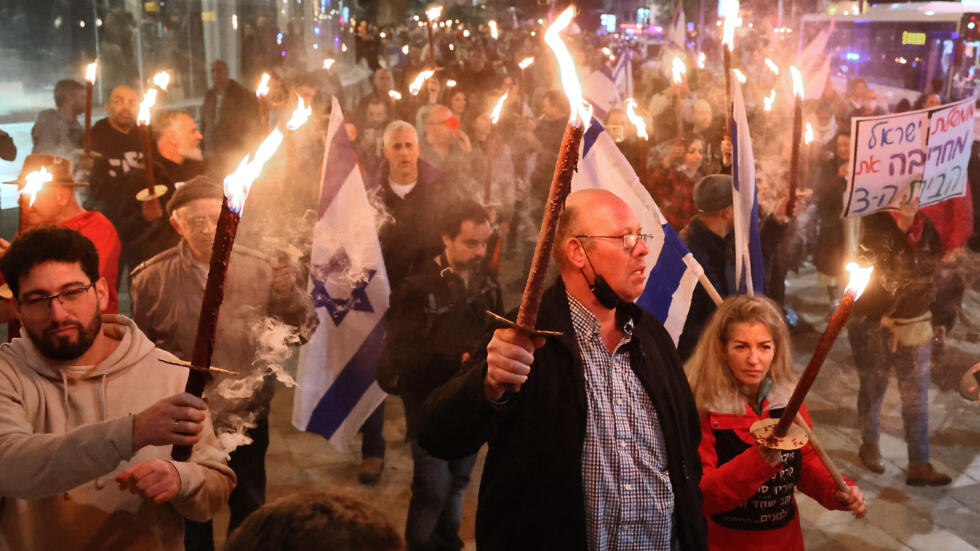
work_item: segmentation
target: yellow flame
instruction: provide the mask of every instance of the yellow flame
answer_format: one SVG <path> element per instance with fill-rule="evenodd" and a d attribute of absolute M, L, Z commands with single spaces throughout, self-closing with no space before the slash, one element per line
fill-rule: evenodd
<path fill-rule="evenodd" d="M 401 50 L 404 56 L 409 54 L 409 49 L 410 49 L 408 45 L 404 45 Z"/>
<path fill-rule="evenodd" d="M 778 66 L 769 58 L 765 58 L 764 62 L 769 69 L 776 75 L 779 75 L 780 71 Z"/>
<path fill-rule="evenodd" d="M 860 267 L 857 263 L 851 262 L 846 265 L 846 269 L 850 274 L 849 281 L 844 293 L 850 293 L 854 296 L 855 300 L 859 298 L 864 291 L 870 280 L 873 270 L 873 266 L 865 267 Z"/>
<path fill-rule="evenodd" d="M 704 69 L 705 68 L 706 56 L 704 52 L 702 52 L 698 54 L 697 60 L 697 64 L 700 69 Z"/>
<path fill-rule="evenodd" d="M 763 98 L 764 102 L 764 111 L 768 112 L 772 110 L 776 97 L 776 93 L 775 89 L 771 89 L 771 90 L 768 96 Z"/>
<path fill-rule="evenodd" d="M 531 65 L 534 61 L 534 57 L 526 57 L 518 64 L 520 69 L 524 70 L 525 69 Z"/>
<path fill-rule="evenodd" d="M 284 138 L 283 132 L 277 128 L 270 132 L 256 150 L 254 156 L 246 155 L 235 170 L 223 180 L 224 192 L 227 199 L 229 208 L 234 212 L 240 213 L 247 197 L 251 186 L 260 174 L 265 164 L 275 153 L 281 144 Z M 302 98 L 299 98 L 298 104 L 285 128 L 295 130 L 301 126 L 309 119 L 312 112 L 311 107 L 306 106 Z"/>
<path fill-rule="evenodd" d="M 152 79 L 153 84 L 162 91 L 166 91 L 169 85 L 171 77 L 168 71 L 160 71 L 153 76 Z"/>
<path fill-rule="evenodd" d="M 629 120 L 637 129 L 637 135 L 644 140 L 648 140 L 649 137 L 646 130 L 646 124 L 644 120 L 637 112 L 637 102 L 632 98 L 628 98 L 625 103 L 626 107 L 626 113 Z"/>
<path fill-rule="evenodd" d="M 794 96 L 802 99 L 804 95 L 804 87 L 802 77 L 799 69 L 794 66 L 790 66 L 789 69 L 791 76 L 793 84 L 793 90 Z"/>
<path fill-rule="evenodd" d="M 687 69 L 685 64 L 679 56 L 675 56 L 672 60 L 672 80 L 674 84 L 680 84 L 682 81 L 682 77 L 686 72 Z"/>
<path fill-rule="evenodd" d="M 447 79 L 446 85 L 448 88 L 452 88 L 456 86 L 457 84 L 456 80 L 450 79 L 448 81 Z"/>
<path fill-rule="evenodd" d="M 508 93 L 505 94 L 499 98 L 491 112 L 490 116 L 492 124 L 496 124 L 498 121 L 503 107 L 506 100 L 508 96 Z"/>
<path fill-rule="evenodd" d="M 98 62 L 97 58 L 96 60 L 86 66 L 85 79 L 88 83 L 93 84 L 95 83 Z"/>
<path fill-rule="evenodd" d="M 498 40 L 499 34 L 498 29 L 496 21 L 490 20 L 488 24 L 491 36 L 494 40 Z"/>
<path fill-rule="evenodd" d="M 584 101 L 581 85 L 578 79 L 575 66 L 572 57 L 560 36 L 560 32 L 568 26 L 575 15 L 575 6 L 569 6 L 554 20 L 545 33 L 545 41 L 554 52 L 559 66 L 562 85 L 571 107 L 569 123 L 574 124 L 577 119 L 587 126 L 590 122 L 592 114 L 592 108 Z"/>
<path fill-rule="evenodd" d="M 424 82 L 434 74 L 434 70 L 425 70 L 420 73 L 413 81 L 409 86 L 409 91 L 412 95 L 416 95 L 419 93 Z"/>
<path fill-rule="evenodd" d="M 402 99 L 402 95 L 398 92 L 394 90 L 390 90 L 388 93 L 391 98 L 395 100 L 398 100 Z"/>
<path fill-rule="evenodd" d="M 734 75 L 738 81 L 739 82 L 743 84 L 747 82 L 747 78 L 746 75 L 736 68 L 732 69 Z"/>
<path fill-rule="evenodd" d="M 152 87 L 145 92 L 143 99 L 140 104 L 137 119 L 137 123 L 141 125 L 149 125 L 151 120 L 151 110 L 154 106 L 156 102 L 158 91 L 156 87 Z"/>
<path fill-rule="evenodd" d="M 44 184 L 53 181 L 53 174 L 47 171 L 46 167 L 41 167 L 40 169 L 27 174 L 25 177 L 25 185 L 20 191 L 21 195 L 29 195 L 29 206 L 33 206 L 38 192 L 40 192 Z"/>
<path fill-rule="evenodd" d="M 721 0 L 722 4 L 721 10 L 724 15 L 722 45 L 728 47 L 729 51 L 733 51 L 734 43 L 734 33 L 735 27 L 739 25 L 740 21 L 738 17 L 738 13 L 740 8 L 738 0 Z"/>
<path fill-rule="evenodd" d="M 269 92 L 269 86 L 268 86 L 271 76 L 267 73 L 262 73 L 260 81 L 256 89 L 256 97 L 265 97 Z"/>
<path fill-rule="evenodd" d="M 442 13 L 443 7 L 439 5 L 435 5 L 426 10 L 425 13 L 429 21 L 437 21 L 441 17 Z"/>
<path fill-rule="evenodd" d="M 807 145 L 811 143 L 814 139 L 815 135 L 814 130 L 810 122 L 806 122 L 805 126 L 804 137 L 804 144 Z"/>
<path fill-rule="evenodd" d="M 328 58 L 323 60 L 323 69 L 330 70 L 334 64 L 335 64 L 336 60 L 332 58 Z"/>

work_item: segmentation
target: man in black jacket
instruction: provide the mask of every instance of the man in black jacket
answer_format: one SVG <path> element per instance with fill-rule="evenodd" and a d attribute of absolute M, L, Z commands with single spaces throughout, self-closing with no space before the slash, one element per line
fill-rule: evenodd
<path fill-rule="evenodd" d="M 706 549 L 705 524 L 700 509 L 699 422 L 693 399 L 670 337 L 661 324 L 632 304 L 645 287 L 646 236 L 629 207 L 615 195 L 601 190 L 583 190 L 569 196 L 559 225 L 555 253 L 561 279 L 543 296 L 537 328 L 561 332 L 560 336 L 534 340 L 512 329 L 496 329 L 485 348 L 465 370 L 434 392 L 423 406 L 419 435 L 421 446 L 434 455 L 447 459 L 467 456 L 488 441 L 489 449 L 480 490 L 476 534 L 480 549 Z"/>
<path fill-rule="evenodd" d="M 410 501 L 405 536 L 409 551 L 462 549 L 463 543 L 457 534 L 461 520 L 463 498 L 476 457 L 475 453 L 449 461 L 433 457 L 420 447 L 417 440 L 420 407 L 431 392 L 445 383 L 458 372 L 489 321 L 487 311 L 502 312 L 501 294 L 495 274 L 484 265 L 491 228 L 488 216 L 483 207 L 472 201 L 466 201 L 450 209 L 441 232 L 445 248 L 439 256 L 430 259 L 397 287 L 386 315 L 386 339 L 379 370 L 397 374 L 397 386 L 404 403 L 413 461 L 412 497 Z"/>
<path fill-rule="evenodd" d="M 223 60 L 215 60 L 211 66 L 211 75 L 214 86 L 206 92 L 201 110 L 201 128 L 208 159 L 216 163 L 216 173 L 225 174 L 231 171 L 250 148 L 259 131 L 258 103 L 255 94 L 229 77 L 229 68 Z"/>

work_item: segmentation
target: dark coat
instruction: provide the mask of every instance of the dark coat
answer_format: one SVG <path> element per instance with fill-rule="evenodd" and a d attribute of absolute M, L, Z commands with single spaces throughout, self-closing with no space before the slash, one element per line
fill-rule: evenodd
<path fill-rule="evenodd" d="M 699 216 L 695 215 L 679 235 L 697 261 L 702 267 L 708 279 L 723 298 L 735 293 L 734 250 L 734 238 L 732 233 L 723 238 L 714 233 L 704 225 Z M 681 361 L 685 361 L 690 357 L 709 318 L 717 308 L 705 289 L 700 284 L 695 287 L 690 308 L 677 348 Z"/>
<path fill-rule="evenodd" d="M 584 370 L 575 337 L 564 286 L 560 280 L 543 297 L 537 327 L 562 332 L 536 351 L 528 381 L 505 405 L 492 405 L 484 396 L 487 334 L 468 368 L 431 394 L 422 408 L 419 443 L 432 454 L 445 459 L 464 457 L 475 452 L 487 441 L 489 448 L 480 488 L 476 525 L 477 548 L 510 550 L 529 549 L 586 549 L 587 545 L 582 469 L 582 451 L 586 428 L 587 407 Z M 668 469 L 675 498 L 676 534 L 681 550 L 706 550 L 706 525 L 700 511 L 701 464 L 698 452 L 700 425 L 693 397 L 669 335 L 658 321 L 642 312 L 630 345 L 635 371 L 656 408 L 666 445 Z"/>
<path fill-rule="evenodd" d="M 252 144 L 253 138 L 259 130 L 258 125 L 258 105 L 255 95 L 234 80 L 229 80 L 219 112 L 217 102 L 217 94 L 214 88 L 209 89 L 205 95 L 201 114 L 202 120 L 201 131 L 204 138 L 204 145 L 207 151 L 220 156 L 239 153 L 248 149 Z"/>

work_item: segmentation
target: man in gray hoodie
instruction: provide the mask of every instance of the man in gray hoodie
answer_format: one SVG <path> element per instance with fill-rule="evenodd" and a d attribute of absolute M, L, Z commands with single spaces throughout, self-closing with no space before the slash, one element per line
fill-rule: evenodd
<path fill-rule="evenodd" d="M 93 243 L 76 231 L 64 228 L 41 228 L 19 236 L 0 260 L 0 269 L 11 289 L 15 310 L 21 322 L 23 336 L 0 346 L 0 543 L 0 550 L 60 549 L 183 550 L 183 519 L 206 521 L 225 502 L 236 481 L 216 441 L 204 401 L 182 392 L 187 376 L 186 368 L 168 364 L 177 358 L 155 347 L 128 317 L 102 314 L 109 296 L 106 281 L 98 274 L 98 256 Z M 195 445 L 190 462 L 170 461 L 171 445 Z"/>

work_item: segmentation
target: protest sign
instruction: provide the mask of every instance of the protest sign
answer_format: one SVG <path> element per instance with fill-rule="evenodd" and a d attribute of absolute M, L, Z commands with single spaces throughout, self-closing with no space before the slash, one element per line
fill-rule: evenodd
<path fill-rule="evenodd" d="M 973 137 L 974 98 L 962 101 L 932 109 L 874 117 L 856 117 L 852 119 L 851 136 L 851 155 L 848 184 L 845 196 L 844 216 L 863 216 L 884 210 L 896 210 L 906 201 L 918 196 L 922 207 L 966 194 L 966 178 Z"/>

